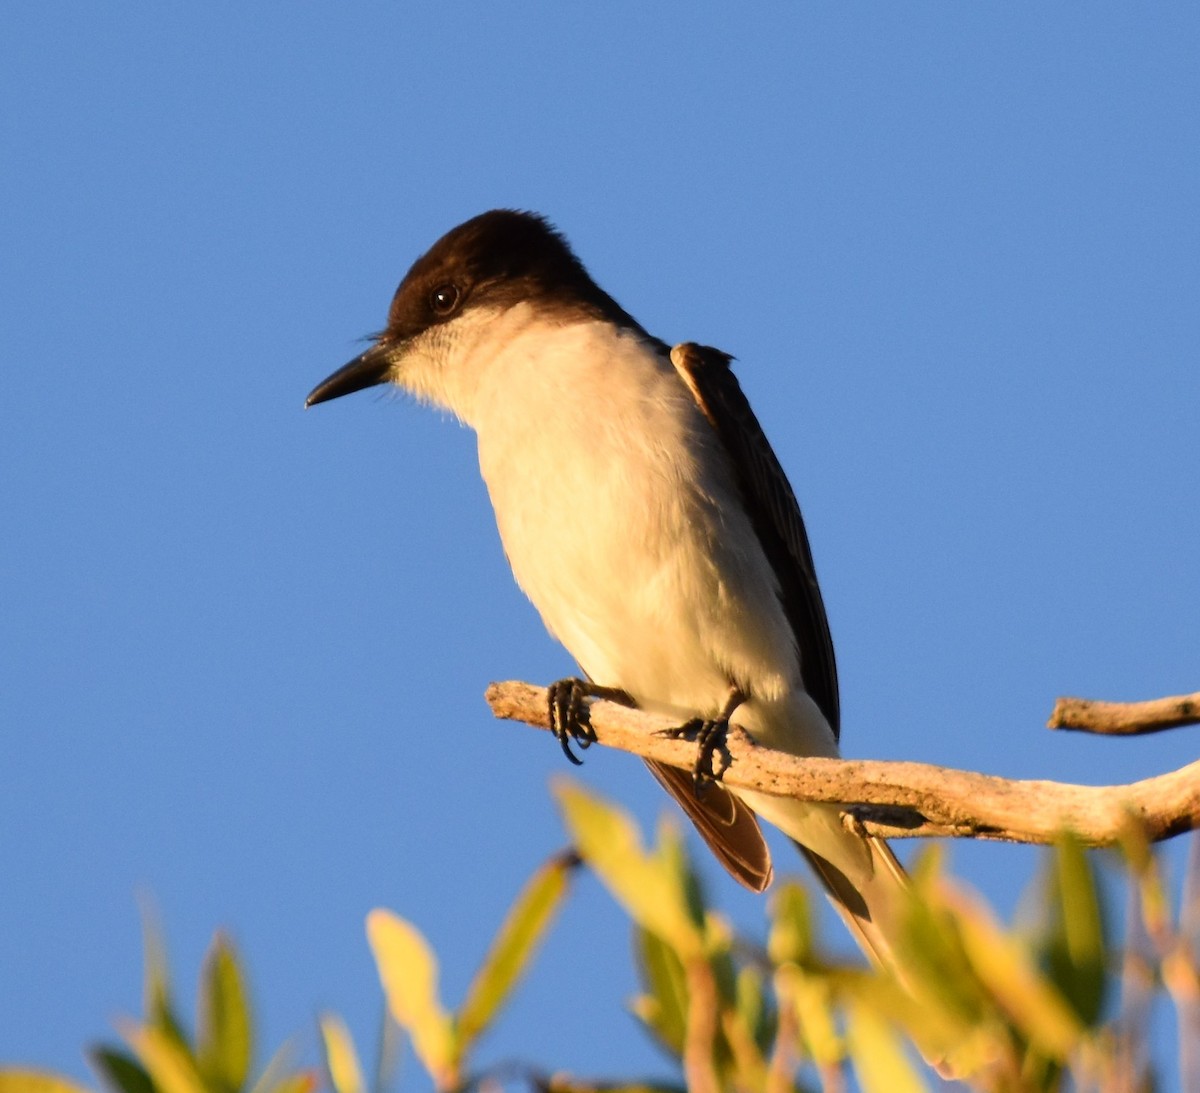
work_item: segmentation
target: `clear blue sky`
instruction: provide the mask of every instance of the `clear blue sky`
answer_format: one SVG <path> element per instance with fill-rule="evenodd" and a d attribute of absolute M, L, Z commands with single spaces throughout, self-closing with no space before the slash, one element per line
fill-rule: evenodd
<path fill-rule="evenodd" d="M 311 1057 L 315 1011 L 341 1011 L 360 1040 L 373 1044 L 380 997 L 361 926 L 369 908 L 385 904 L 419 923 L 442 955 L 453 1000 L 520 882 L 565 839 L 545 787 L 566 765 L 548 737 L 491 721 L 480 694 L 492 678 L 551 680 L 572 670 L 508 577 L 466 431 L 402 399 L 361 395 L 304 414 L 303 395 L 382 325 L 391 291 L 414 257 L 451 225 L 492 206 L 535 208 L 559 223 L 602 285 L 658 336 L 727 348 L 804 505 L 838 649 L 848 755 L 915 759 L 1012 775 L 1104 782 L 1147 776 L 1196 757 L 1194 730 L 1129 743 L 1053 735 L 1041 727 L 1057 693 L 1133 700 L 1200 687 L 1200 443 L 1200 10 L 1193 5 L 1052 4 L 733 5 L 54 4 L 13 1 L 0 42 L 0 346 L 5 392 L 0 415 L 0 1057 L 86 1074 L 79 1049 L 140 1003 L 139 890 L 154 895 L 187 993 L 213 928 L 227 925 L 247 956 L 268 1038 L 300 1032 Z M 659 1064 L 620 1004 L 633 991 L 625 923 L 593 880 L 583 880 L 519 1000 L 484 1049 L 594 1076 Z M 1025 849 L 955 846 L 954 863 L 1007 912 L 1037 860 Z M 634 759 L 592 753 L 580 777 L 652 821 L 667 804 Z M 758 929 L 761 906 L 709 868 L 716 895 L 746 929 Z"/>

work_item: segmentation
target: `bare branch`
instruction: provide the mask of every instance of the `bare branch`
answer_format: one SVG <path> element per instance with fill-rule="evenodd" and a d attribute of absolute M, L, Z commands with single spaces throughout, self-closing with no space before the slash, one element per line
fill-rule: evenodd
<path fill-rule="evenodd" d="M 1190 724 L 1200 723 L 1200 692 L 1190 695 L 1167 697 L 1143 702 L 1123 703 L 1106 702 L 1075 697 L 1059 697 L 1048 722 L 1048 728 L 1074 730 L 1113 735 L 1128 735 L 1155 732 Z"/>
<path fill-rule="evenodd" d="M 918 763 L 800 758 L 758 746 L 743 731 L 733 728 L 729 733 L 723 781 L 727 786 L 808 800 L 845 804 L 850 821 L 869 833 L 893 838 L 947 836 L 1048 844 L 1068 828 L 1089 845 L 1116 844 L 1132 818 L 1154 842 L 1200 827 L 1200 760 L 1166 774 L 1123 786 L 1092 787 L 1044 781 L 1020 781 Z M 696 756 L 696 745 L 655 733 L 674 727 L 671 719 L 634 710 L 606 701 L 593 701 L 590 720 L 599 743 L 690 771 Z M 548 729 L 546 689 L 520 682 L 492 683 L 486 696 L 494 716 Z"/>

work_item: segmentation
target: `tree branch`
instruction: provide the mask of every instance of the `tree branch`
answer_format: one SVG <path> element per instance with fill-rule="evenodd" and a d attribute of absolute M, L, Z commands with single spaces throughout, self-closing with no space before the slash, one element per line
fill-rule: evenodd
<path fill-rule="evenodd" d="M 1048 722 L 1050 729 L 1065 729 L 1113 735 L 1128 735 L 1154 732 L 1189 724 L 1200 723 L 1200 692 L 1189 695 L 1168 697 L 1148 701 L 1129 703 L 1106 702 L 1073 697 L 1059 697 Z"/>
<path fill-rule="evenodd" d="M 1200 760 L 1172 772 L 1122 786 L 1092 787 L 1044 781 L 1014 780 L 920 763 L 802 758 L 761 747 L 736 726 L 729 731 L 722 779 L 725 785 L 789 797 L 843 804 L 849 822 L 867 832 L 892 838 L 946 836 L 1049 844 L 1067 828 L 1089 845 L 1116 844 L 1132 819 L 1141 825 L 1148 839 L 1155 842 L 1200 827 Z M 675 726 L 671 719 L 603 701 L 590 703 L 591 723 L 599 743 L 690 771 L 696 757 L 696 745 L 655 733 Z M 486 697 L 494 716 L 548 730 L 546 690 L 526 683 L 510 682 L 489 685 Z"/>

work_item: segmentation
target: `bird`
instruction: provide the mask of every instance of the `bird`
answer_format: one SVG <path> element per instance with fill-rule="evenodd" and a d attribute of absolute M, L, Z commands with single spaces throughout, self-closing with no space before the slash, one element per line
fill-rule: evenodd
<path fill-rule="evenodd" d="M 732 723 L 761 745 L 799 756 L 838 756 L 840 701 L 833 643 L 804 522 L 794 492 L 732 370 L 731 355 L 690 341 L 672 345 L 653 336 L 596 283 L 562 234 L 543 215 L 495 208 L 452 228 L 410 267 L 393 296 L 386 326 L 363 352 L 313 388 L 306 407 L 386 383 L 450 412 L 477 434 L 479 464 L 513 576 L 551 633 L 571 654 L 584 674 L 549 688 L 550 722 L 570 758 L 570 742 L 589 743 L 585 698 L 609 696 L 674 719 L 709 752 Z M 795 841 L 864 951 L 876 964 L 892 965 L 908 880 L 887 843 L 845 824 L 840 807 L 727 788 L 700 766 L 695 773 L 648 761 L 652 774 L 681 807 L 722 866 L 742 885 L 761 893 L 772 881 L 773 865 L 759 816 Z"/>

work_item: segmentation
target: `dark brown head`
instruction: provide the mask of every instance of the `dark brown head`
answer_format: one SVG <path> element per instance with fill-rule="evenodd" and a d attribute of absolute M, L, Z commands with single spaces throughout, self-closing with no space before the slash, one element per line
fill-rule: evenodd
<path fill-rule="evenodd" d="M 534 213 L 493 209 L 452 229 L 410 268 L 394 295 L 386 329 L 378 336 L 375 345 L 317 386 L 306 399 L 309 406 L 393 379 L 400 382 L 399 365 L 411 348 L 445 333 L 465 315 L 498 315 L 521 303 L 533 304 L 544 318 L 566 322 L 590 319 L 605 320 L 640 332 L 641 328 L 616 302 L 595 284 L 564 238 L 544 218 Z"/>

